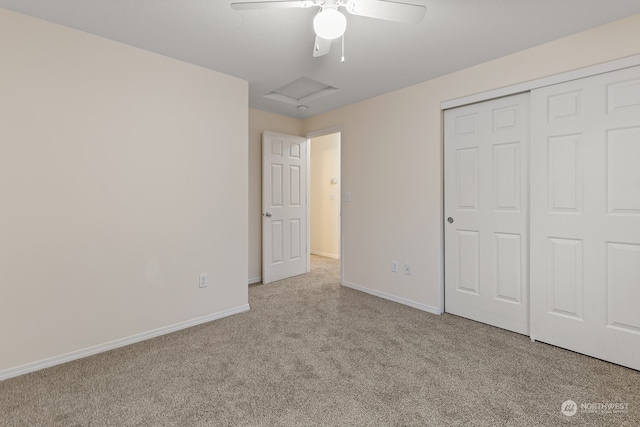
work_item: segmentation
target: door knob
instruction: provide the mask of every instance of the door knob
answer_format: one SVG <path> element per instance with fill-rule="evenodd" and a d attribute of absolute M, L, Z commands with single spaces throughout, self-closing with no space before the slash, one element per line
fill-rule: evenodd
<path fill-rule="evenodd" d="M 266 217 L 271 217 L 272 215 L 272 213 L 268 211 L 264 214 Z"/>
<path fill-rule="evenodd" d="M 451 217 L 448 217 L 447 221 L 450 223 L 453 223 L 454 221 L 455 220 Z"/>

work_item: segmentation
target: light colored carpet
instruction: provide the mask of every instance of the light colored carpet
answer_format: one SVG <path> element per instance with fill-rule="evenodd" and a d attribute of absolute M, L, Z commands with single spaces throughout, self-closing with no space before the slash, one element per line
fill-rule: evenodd
<path fill-rule="evenodd" d="M 315 256 L 311 274 L 267 285 L 250 286 L 251 311 L 74 362 L 0 382 L 0 426 L 387 426 L 538 426 L 547 425 L 640 426 L 640 372 L 607 363 L 544 344 L 531 342 L 527 337 L 450 315 L 436 316 L 339 286 L 337 261 Z M 568 399 L 580 403 L 628 403 L 626 413 L 588 413 L 580 410 L 572 418 L 562 414 L 559 407 Z"/>

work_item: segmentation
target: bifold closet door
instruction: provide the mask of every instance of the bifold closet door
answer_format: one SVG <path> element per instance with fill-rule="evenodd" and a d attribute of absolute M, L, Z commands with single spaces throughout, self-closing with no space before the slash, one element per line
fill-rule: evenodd
<path fill-rule="evenodd" d="M 445 111 L 445 311 L 523 334 L 529 333 L 528 246 L 528 178 L 529 94 L 526 93 Z"/>
<path fill-rule="evenodd" d="M 640 67 L 626 69 L 532 91 L 531 189 L 531 338 L 636 369 L 640 369 Z"/>

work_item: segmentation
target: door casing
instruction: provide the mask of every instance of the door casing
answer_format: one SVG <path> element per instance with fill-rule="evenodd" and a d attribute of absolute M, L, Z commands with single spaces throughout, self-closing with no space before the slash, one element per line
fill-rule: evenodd
<path fill-rule="evenodd" d="M 310 183 L 310 139 L 336 133 L 340 133 L 340 174 L 343 178 L 343 166 L 342 158 L 343 136 L 342 126 L 335 126 L 308 133 L 304 138 L 306 174 L 305 172 L 305 183 L 306 196 L 305 213 L 307 228 L 305 233 L 306 237 L 305 252 L 305 272 L 310 272 L 310 260 L 311 252 L 310 241 L 311 237 L 310 232 L 310 210 L 309 205 Z M 344 244 L 344 199 L 342 195 L 345 187 L 341 185 L 341 190 L 340 199 L 341 203 L 340 224 L 340 283 L 344 282 L 345 257 Z M 263 283 L 269 283 L 268 278 L 265 282 L 265 224 L 264 215 L 266 211 L 264 191 L 264 170 L 263 172 L 263 192 L 262 203 L 263 225 L 262 229 L 263 255 L 263 271 L 262 275 L 263 279 Z M 274 136 L 298 138 L 298 137 L 265 130 L 263 133 L 263 140 L 265 134 Z M 263 169 L 264 167 L 264 152 L 263 154 Z"/>

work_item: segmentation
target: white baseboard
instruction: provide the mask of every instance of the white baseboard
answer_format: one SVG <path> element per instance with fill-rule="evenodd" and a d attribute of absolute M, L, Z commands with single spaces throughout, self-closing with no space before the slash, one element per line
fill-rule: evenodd
<path fill-rule="evenodd" d="M 241 306 L 185 321 L 163 327 L 124 338 L 93 346 L 49 358 L 0 371 L 0 381 L 64 363 L 90 356 L 107 351 L 146 340 L 205 323 L 247 311 L 250 309 L 249 303 Z"/>
<path fill-rule="evenodd" d="M 368 288 L 348 282 L 344 281 L 343 280 L 342 285 L 349 288 L 398 303 L 418 309 L 427 312 L 438 315 L 442 315 L 442 310 L 420 303 L 404 298 L 396 296 L 379 291 Z"/>
<path fill-rule="evenodd" d="M 328 253 L 316 251 L 311 250 L 313 251 L 309 252 L 313 255 L 323 256 L 324 257 L 336 259 L 340 259 L 340 256 L 335 254 Z"/>
<path fill-rule="evenodd" d="M 263 282 L 262 281 L 262 277 L 254 277 L 256 278 L 251 278 L 248 280 L 248 284 L 250 285 Z"/>

